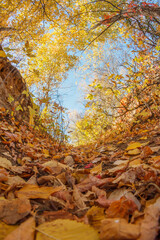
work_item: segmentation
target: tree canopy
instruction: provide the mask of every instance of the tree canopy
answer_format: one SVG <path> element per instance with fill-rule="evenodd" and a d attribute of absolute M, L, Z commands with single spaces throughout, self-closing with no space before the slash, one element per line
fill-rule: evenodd
<path fill-rule="evenodd" d="M 97 65 L 92 70 L 97 72 L 95 77 L 88 88 L 87 102 L 86 106 L 88 109 L 82 122 L 77 122 L 88 130 L 93 138 L 93 132 L 97 135 L 114 122 L 121 121 L 123 116 L 127 119 L 134 115 L 138 114 L 137 109 L 144 115 L 142 108 L 149 109 L 151 115 L 156 111 L 150 108 L 153 104 L 156 104 L 153 108 L 157 108 L 157 102 L 159 78 L 159 62 L 158 58 L 160 30 L 160 7 L 156 1 L 100 0 L 93 1 L 85 0 L 81 1 L 77 0 L 70 1 L 38 0 L 17 0 L 15 1 L 5 0 L 0 3 L 1 25 L 0 30 L 1 34 L 0 41 L 3 48 L 0 52 L 0 57 L 7 57 L 15 66 L 19 67 L 25 79 L 30 90 L 34 95 L 34 101 L 39 107 L 41 119 L 51 119 L 46 123 L 53 125 L 52 120 L 55 118 L 59 119 L 59 129 L 63 120 L 59 117 L 64 110 L 57 98 L 57 89 L 59 85 L 67 76 L 69 70 L 76 66 L 81 54 L 85 54 L 97 61 Z M 120 64 L 123 65 L 124 73 L 114 72 L 110 63 L 101 56 L 105 50 L 107 40 L 114 41 L 118 45 L 120 41 L 124 41 L 130 53 L 128 59 L 124 59 Z M 96 121 L 98 124 L 98 129 L 93 130 Z M 104 66 L 98 69 L 98 65 Z M 82 128 L 79 130 L 84 133 Z"/>

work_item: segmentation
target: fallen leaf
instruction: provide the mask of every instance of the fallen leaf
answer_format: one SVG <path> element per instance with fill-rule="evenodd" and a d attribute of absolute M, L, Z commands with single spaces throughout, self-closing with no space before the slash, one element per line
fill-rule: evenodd
<path fill-rule="evenodd" d="M 1 169 L 0 170 L 0 182 L 6 182 L 8 179 L 8 172 L 3 168 Z"/>
<path fill-rule="evenodd" d="M 160 156 L 153 156 L 150 160 L 149 158 L 149 163 L 153 164 L 152 165 L 153 167 L 154 165 L 154 167 L 159 169 L 160 167 Z"/>
<path fill-rule="evenodd" d="M 137 155 L 141 153 L 142 152 L 138 149 L 132 149 L 134 150 L 129 150 L 127 153 L 127 155 L 132 156 L 133 155 Z"/>
<path fill-rule="evenodd" d="M 94 192 L 98 197 L 101 196 L 105 196 L 106 198 L 106 191 L 102 189 L 97 188 L 96 186 L 92 186 L 92 192 Z"/>
<path fill-rule="evenodd" d="M 45 163 L 41 165 L 44 167 L 48 167 L 52 168 L 59 167 L 63 169 L 69 169 L 67 168 L 72 169 L 70 167 L 64 164 L 58 162 L 54 160 L 50 160 L 52 161 L 45 162 Z"/>
<path fill-rule="evenodd" d="M 65 219 L 76 220 L 77 217 L 74 215 L 73 215 L 67 211 L 63 210 L 58 210 L 60 211 L 45 211 L 39 216 L 37 220 L 38 220 L 38 225 L 39 225 L 45 222 L 50 222 L 54 220 L 61 219 Z"/>
<path fill-rule="evenodd" d="M 124 171 L 127 165 L 123 164 L 121 164 L 117 166 L 110 169 L 108 169 L 106 170 L 110 173 L 115 173 L 120 171 Z"/>
<path fill-rule="evenodd" d="M 115 183 L 119 183 L 120 181 L 124 183 L 129 183 L 131 184 L 135 182 L 136 178 L 137 175 L 135 170 L 131 168 L 132 169 L 127 170 L 129 171 L 124 172 L 112 182 Z"/>
<path fill-rule="evenodd" d="M 25 198 L 34 199 L 38 198 L 43 199 L 48 199 L 50 195 L 63 189 L 63 186 L 55 187 L 40 187 L 36 185 L 28 184 L 25 185 L 25 186 L 18 191 L 16 191 L 16 196 L 20 198 Z"/>
<path fill-rule="evenodd" d="M 133 214 L 133 213 L 137 208 L 136 204 L 131 200 L 126 198 L 127 197 L 121 197 L 121 199 L 116 201 L 112 202 L 109 207 L 106 211 L 106 214 L 108 218 L 113 218 L 115 217 L 124 218 L 128 219 L 129 215 Z"/>
<path fill-rule="evenodd" d="M 2 167 L 7 169 L 11 169 L 12 165 L 10 161 L 6 158 L 4 158 L 0 157 L 0 167 Z"/>
<path fill-rule="evenodd" d="M 140 229 L 139 225 L 131 224 L 126 221 L 126 219 L 120 218 L 109 218 L 102 220 L 100 232 L 100 239 L 103 240 L 133 240 L 138 238 L 140 234 Z"/>
<path fill-rule="evenodd" d="M 127 148 L 126 147 L 126 151 L 135 149 L 142 146 L 143 145 L 139 142 L 134 142 L 130 144 L 129 144 Z"/>
<path fill-rule="evenodd" d="M 46 158 L 50 156 L 49 151 L 46 149 L 41 150 L 43 151 L 44 155 Z"/>
<path fill-rule="evenodd" d="M 9 177 L 7 182 L 5 182 L 9 185 L 14 185 L 25 184 L 26 183 L 24 179 L 18 176 L 12 176 L 14 177 Z"/>
<path fill-rule="evenodd" d="M 73 198 L 75 202 L 75 205 L 80 209 L 86 208 L 86 205 L 83 199 L 82 193 L 78 190 L 76 186 L 74 186 L 73 191 Z"/>
<path fill-rule="evenodd" d="M 154 153 L 158 152 L 160 150 L 160 146 L 154 146 L 156 147 L 151 147 L 151 149 L 153 152 Z"/>
<path fill-rule="evenodd" d="M 31 209 L 30 201 L 27 199 L 21 199 L 17 198 L 19 199 L 7 200 L 0 200 L 0 219 L 2 219 L 5 223 L 10 224 L 14 224 L 18 222 L 18 221 L 22 219 L 30 213 Z"/>
<path fill-rule="evenodd" d="M 108 200 L 105 196 L 99 196 L 97 200 L 94 201 L 100 205 L 100 206 L 104 208 L 108 208 L 111 204 L 113 201 L 112 200 Z"/>
<path fill-rule="evenodd" d="M 124 165 L 122 164 L 127 165 L 129 161 L 129 160 L 118 160 L 114 162 L 113 165 Z"/>
<path fill-rule="evenodd" d="M 126 197 L 128 199 L 132 200 L 136 205 L 139 211 L 141 206 L 141 205 L 137 198 L 136 198 L 130 190 L 131 189 L 121 188 L 119 189 L 117 189 L 112 192 L 108 198 L 108 200 L 112 200 L 113 201 L 122 199 L 120 198 L 122 197 Z"/>
<path fill-rule="evenodd" d="M 4 240 L 34 240 L 35 226 L 35 221 L 33 217 L 30 218 L 21 224 L 19 224 L 21 225 L 14 230 L 14 231 L 7 235 Z"/>
<path fill-rule="evenodd" d="M 37 235 L 36 240 L 49 240 L 53 239 L 58 240 L 82 240 L 99 240 L 99 237 L 97 231 L 93 228 L 92 227 L 81 222 L 77 222 L 73 220 L 61 219 L 59 219 L 51 222 L 47 222 L 42 224 L 36 228 L 38 232 Z"/>
<path fill-rule="evenodd" d="M 95 228 L 99 230 L 99 229 L 101 225 L 101 222 L 104 218 L 105 220 L 104 208 L 103 208 L 96 206 L 91 207 L 87 212 L 86 215 L 88 219 L 89 224 Z"/>
<path fill-rule="evenodd" d="M 108 183 L 108 184 L 112 182 L 113 180 L 113 178 L 108 178 L 100 179 L 94 176 L 90 175 L 89 176 L 88 178 L 84 180 L 80 183 L 76 185 L 78 189 L 82 192 L 89 190 L 93 187 L 91 186 L 101 186 Z"/>
<path fill-rule="evenodd" d="M 101 163 L 90 170 L 90 173 L 95 174 L 100 174 L 102 171 L 102 161 Z"/>
<path fill-rule="evenodd" d="M 85 168 L 86 169 L 90 168 L 94 166 L 93 163 L 90 163 L 86 165 Z"/>
<path fill-rule="evenodd" d="M 71 167 L 74 165 L 74 160 L 72 156 L 66 156 L 64 160 L 64 164 L 65 164 Z"/>
<path fill-rule="evenodd" d="M 142 159 L 147 157 L 151 155 L 152 153 L 153 155 L 153 152 L 149 146 L 145 146 L 142 151 L 141 156 Z"/>
<path fill-rule="evenodd" d="M 138 166 L 142 164 L 142 160 L 140 159 L 136 159 L 130 162 L 129 163 L 129 167 L 132 167 L 133 168 Z"/>
<path fill-rule="evenodd" d="M 14 230 L 18 227 L 14 225 L 13 227 L 13 225 L 9 225 L 1 221 L 0 224 L 0 239 L 3 240 L 4 240 L 7 235 L 14 231 Z"/>
<path fill-rule="evenodd" d="M 138 240 L 152 240 L 156 239 L 157 233 L 158 235 L 159 225 L 160 207 L 160 199 L 159 197 L 155 203 L 150 205 L 147 207 L 146 208 L 144 212 L 145 213 L 144 218 L 141 223 L 141 227 L 140 232 L 141 234 Z"/>

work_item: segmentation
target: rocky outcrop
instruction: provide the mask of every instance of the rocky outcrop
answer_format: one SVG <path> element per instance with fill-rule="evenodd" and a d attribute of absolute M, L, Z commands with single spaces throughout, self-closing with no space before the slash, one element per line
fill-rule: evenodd
<path fill-rule="evenodd" d="M 10 111 L 13 111 L 16 118 L 20 120 L 25 119 L 23 120 L 29 121 L 29 111 L 28 106 L 32 106 L 31 98 L 27 92 L 27 88 L 26 84 L 19 71 L 16 67 L 13 66 L 5 55 L 5 54 L 6 53 L 0 55 L 0 107 L 3 107 Z M 1 45 L 0 44 L 0 50 L 2 54 L 3 50 Z"/>

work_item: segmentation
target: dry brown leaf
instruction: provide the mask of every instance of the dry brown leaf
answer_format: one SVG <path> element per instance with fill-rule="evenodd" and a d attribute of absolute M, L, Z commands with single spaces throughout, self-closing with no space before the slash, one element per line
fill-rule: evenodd
<path fill-rule="evenodd" d="M 63 189 L 63 186 L 55 187 L 40 187 L 36 185 L 34 185 L 26 184 L 25 186 L 18 191 L 16 193 L 17 197 L 21 198 L 25 198 L 34 199 L 39 198 L 44 199 L 48 199 L 50 195 Z"/>
<path fill-rule="evenodd" d="M 71 167 L 74 165 L 74 160 L 72 156 L 66 156 L 64 160 L 64 164 L 65 164 Z"/>
<path fill-rule="evenodd" d="M 66 181 L 65 172 L 62 172 L 62 173 L 56 176 L 56 180 L 57 179 L 64 184 L 66 184 Z"/>
<path fill-rule="evenodd" d="M 61 190 L 52 194 L 52 196 L 54 196 L 65 201 L 67 201 L 71 202 L 72 201 L 72 197 L 68 190 L 64 190 L 66 189 L 62 190 Z"/>
<path fill-rule="evenodd" d="M 31 210 L 31 206 L 30 203 L 28 199 L 21 199 L 17 198 L 19 199 L 9 200 L 0 200 L 0 219 L 2 219 L 5 223 L 9 224 L 13 224 L 17 223 L 20 219 L 22 219 L 29 214 Z"/>
<path fill-rule="evenodd" d="M 35 221 L 33 217 L 30 218 L 24 222 L 17 228 L 6 237 L 5 238 L 4 240 L 34 240 L 35 226 Z"/>
<path fill-rule="evenodd" d="M 115 183 L 119 183 L 121 180 L 123 183 L 127 183 L 125 184 L 130 183 L 131 184 L 135 182 L 136 178 L 136 174 L 137 175 L 135 170 L 133 169 L 129 169 L 129 170 L 123 173 L 117 178 L 112 182 Z"/>
<path fill-rule="evenodd" d="M 68 166 L 64 164 L 57 162 L 59 161 L 52 160 L 47 162 L 46 162 L 43 164 L 41 165 L 44 167 L 48 167 L 52 168 L 59 167 L 63 169 L 73 169 Z"/>
<path fill-rule="evenodd" d="M 10 161 L 6 158 L 4 158 L 0 157 L 0 167 L 6 168 L 7 169 L 11 169 L 12 167 L 12 165 Z"/>
<path fill-rule="evenodd" d="M 142 159 L 147 157 L 151 155 L 152 153 L 153 155 L 153 152 L 149 146 L 145 146 L 143 149 L 142 154 L 141 152 L 141 157 Z"/>
<path fill-rule="evenodd" d="M 132 193 L 130 190 L 131 189 L 121 188 L 119 189 L 117 189 L 112 192 L 108 198 L 108 200 L 115 200 L 113 201 L 117 200 L 121 200 L 119 199 L 124 196 L 128 199 L 132 200 L 136 205 L 139 211 L 141 207 L 141 206 L 140 202 L 138 200 Z"/>
<path fill-rule="evenodd" d="M 151 147 L 151 149 L 153 152 L 154 153 L 158 152 L 160 150 L 160 146 L 154 146 L 156 147 Z"/>
<path fill-rule="evenodd" d="M 25 184 L 26 183 L 25 180 L 18 176 L 12 176 L 14 177 L 9 177 L 7 183 L 9 185 L 14 185 Z"/>
<path fill-rule="evenodd" d="M 83 199 L 83 197 L 82 193 L 78 190 L 76 186 L 74 186 L 73 191 L 73 198 L 75 202 L 75 205 L 80 209 L 86 208 L 86 205 Z"/>
<path fill-rule="evenodd" d="M 109 208 L 105 211 L 108 218 L 112 218 L 116 217 L 120 218 L 124 218 L 128 219 L 129 215 L 133 214 L 134 211 L 137 210 L 137 206 L 132 200 L 128 199 L 125 197 L 121 197 L 121 199 L 116 201 L 114 201 L 110 204 Z"/>
<path fill-rule="evenodd" d="M 55 179 L 55 176 L 49 175 L 45 176 L 42 176 L 37 179 L 38 184 L 40 185 L 44 184 L 48 182 L 54 183 Z"/>
<path fill-rule="evenodd" d="M 0 170 L 0 182 L 6 182 L 8 179 L 8 172 L 3 168 L 1 169 Z"/>
<path fill-rule="evenodd" d="M 156 202 L 154 204 L 147 206 L 144 212 L 145 213 L 144 218 L 142 221 L 141 226 L 140 232 L 141 234 L 138 240 L 155 240 L 158 233 L 159 228 L 159 224 L 160 208 L 160 198 L 158 198 Z"/>
<path fill-rule="evenodd" d="M 38 220 L 38 224 L 41 224 L 45 222 L 49 222 L 57 219 L 65 219 L 76 220 L 77 217 L 74 215 L 73 215 L 67 211 L 63 210 L 58 210 L 60 211 L 45 211 L 39 216 L 37 220 Z"/>
<path fill-rule="evenodd" d="M 103 186 L 104 184 L 111 183 L 113 180 L 113 178 L 108 178 L 100 179 L 94 176 L 90 175 L 89 176 L 89 177 L 85 179 L 85 180 L 80 183 L 76 185 L 78 189 L 82 192 L 89 190 L 91 190 L 92 186 Z"/>
<path fill-rule="evenodd" d="M 114 162 L 113 165 L 120 165 L 124 164 L 126 166 L 128 164 L 129 160 L 118 160 Z"/>
<path fill-rule="evenodd" d="M 109 218 L 102 220 L 102 222 L 100 232 L 100 239 L 103 240 L 133 240 L 138 238 L 140 234 L 140 229 L 139 225 L 131 224 L 128 223 L 125 219 L 121 218 Z"/>
<path fill-rule="evenodd" d="M 111 204 L 113 201 L 112 200 L 108 200 L 105 196 L 99 196 L 97 200 L 94 201 L 99 204 L 101 206 L 105 208 L 108 208 Z"/>
<path fill-rule="evenodd" d="M 117 166 L 106 170 L 110 173 L 114 173 L 125 170 L 125 169 L 127 165 L 123 164 L 121 164 Z"/>

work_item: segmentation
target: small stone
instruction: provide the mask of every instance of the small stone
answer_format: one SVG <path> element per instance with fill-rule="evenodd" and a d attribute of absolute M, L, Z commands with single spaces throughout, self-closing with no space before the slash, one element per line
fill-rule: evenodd
<path fill-rule="evenodd" d="M 67 156 L 66 158 L 65 156 L 64 163 L 65 164 L 71 167 L 72 166 L 74 165 L 74 160 L 72 156 Z"/>

